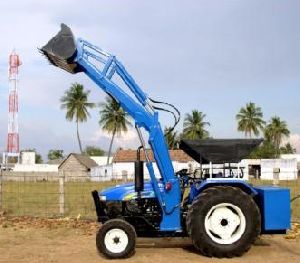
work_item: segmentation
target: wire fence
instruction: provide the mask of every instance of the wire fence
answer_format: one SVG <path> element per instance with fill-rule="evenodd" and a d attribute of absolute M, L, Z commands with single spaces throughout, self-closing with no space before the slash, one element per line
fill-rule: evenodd
<path fill-rule="evenodd" d="M 23 174 L 19 176 L 14 173 L 12 177 L 7 173 L 0 175 L 0 208 L 7 216 L 29 216 L 55 218 L 56 217 L 74 217 L 91 218 L 95 217 L 95 210 L 93 200 L 91 195 L 91 191 L 96 190 L 100 190 L 116 184 L 116 181 L 110 182 L 97 182 L 91 181 L 89 176 L 79 176 L 66 178 L 63 174 L 49 175 L 31 174 L 25 175 Z"/>
<path fill-rule="evenodd" d="M 79 217 L 87 219 L 95 218 L 96 215 L 93 200 L 91 194 L 92 190 L 100 190 L 128 181 L 127 179 L 118 181 L 114 180 L 104 182 L 88 176 L 73 176 L 68 175 L 68 177 L 58 173 L 45 175 L 34 173 L 23 174 L 19 176 L 14 174 L 0 172 L 0 211 L 2 211 L 8 216 L 28 216 L 54 218 L 57 217 Z M 300 195 L 300 178 L 293 180 L 270 180 L 250 179 L 250 183 L 256 185 L 271 185 L 276 184 L 290 189 L 291 199 Z M 292 221 L 300 221 L 300 197 L 292 202 Z"/>

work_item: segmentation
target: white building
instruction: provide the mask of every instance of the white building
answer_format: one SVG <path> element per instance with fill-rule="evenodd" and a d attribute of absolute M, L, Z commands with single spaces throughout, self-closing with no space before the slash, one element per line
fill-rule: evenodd
<path fill-rule="evenodd" d="M 26 164 L 15 164 L 13 171 L 16 172 L 58 172 L 58 164 L 32 164 L 34 165 Z"/>
<path fill-rule="evenodd" d="M 13 171 L 16 172 L 58 172 L 58 164 L 37 164 L 35 163 L 36 153 L 34 152 L 21 152 L 20 161 L 20 163 L 16 163 L 14 166 Z"/>
<path fill-rule="evenodd" d="M 25 165 L 34 165 L 35 163 L 36 153 L 32 151 L 30 152 L 21 152 L 20 160 L 20 164 Z"/>
<path fill-rule="evenodd" d="M 278 179 L 276 178 L 277 176 L 279 180 L 296 180 L 297 178 L 298 173 L 297 166 L 297 160 L 295 159 L 262 159 L 261 162 L 261 176 L 260 178 L 264 180 L 269 180 Z M 274 173 L 275 169 L 279 171 L 279 174 Z"/>
<path fill-rule="evenodd" d="M 300 155 L 285 155 L 280 159 L 243 159 L 240 163 L 230 164 L 202 164 L 202 173 L 206 175 L 206 177 L 219 175 L 228 178 L 239 178 L 245 180 L 249 180 L 250 177 L 265 180 L 271 180 L 276 179 L 274 176 L 281 180 L 297 180 L 300 161 Z M 134 163 L 137 159 L 137 152 L 134 150 L 118 150 L 114 157 L 111 164 L 98 166 L 91 169 L 92 180 L 99 181 L 106 181 L 119 179 L 128 180 L 132 180 L 134 177 Z M 175 172 L 183 169 L 187 169 L 193 171 L 201 166 L 182 150 L 170 150 L 169 152 Z M 158 178 L 160 175 L 156 164 L 154 161 L 153 165 L 155 174 Z M 144 171 L 145 179 L 149 179 L 149 174 L 145 163 L 144 165 Z M 153 156 L 151 151 L 148 151 L 151 161 L 153 161 Z M 143 152 L 141 155 L 141 160 L 146 161 Z M 280 174 L 274 174 L 274 169 L 278 170 Z M 297 162 L 297 157 L 299 158 L 299 162 Z"/>
<path fill-rule="evenodd" d="M 245 179 L 247 180 L 251 177 L 264 180 L 271 180 L 276 179 L 277 175 L 279 180 L 296 180 L 298 175 L 297 158 L 282 158 L 280 159 L 245 159 L 241 161 L 241 166 L 245 167 L 244 171 Z M 277 170 L 279 171 L 278 175 L 273 172 Z"/>
<path fill-rule="evenodd" d="M 107 163 L 107 158 L 109 157 L 105 156 L 90 156 L 90 158 L 96 162 L 98 166 L 99 165 L 100 166 L 108 164 Z M 113 159 L 113 157 L 110 157 L 109 159 L 109 163 L 111 163 Z"/>
<path fill-rule="evenodd" d="M 114 156 L 111 164 L 107 165 L 104 165 L 92 168 L 91 171 L 92 180 L 99 181 L 106 181 L 118 179 L 129 179 L 129 180 L 134 178 L 134 163 L 137 159 L 137 150 L 118 150 Z M 185 169 L 194 170 L 198 164 L 194 160 L 181 150 L 171 150 L 169 151 L 175 172 L 180 170 Z M 144 164 L 144 173 L 145 179 L 150 179 L 149 173 L 147 169 L 146 164 Z M 159 171 L 155 162 L 153 164 L 155 174 L 157 177 L 161 177 Z M 148 150 L 147 152 L 151 161 L 154 160 L 152 152 Z M 141 160 L 145 162 L 145 157 L 143 152 L 141 150 Z"/>
<path fill-rule="evenodd" d="M 283 159 L 296 159 L 297 161 L 298 176 L 300 176 L 300 154 L 282 154 L 281 157 Z"/>

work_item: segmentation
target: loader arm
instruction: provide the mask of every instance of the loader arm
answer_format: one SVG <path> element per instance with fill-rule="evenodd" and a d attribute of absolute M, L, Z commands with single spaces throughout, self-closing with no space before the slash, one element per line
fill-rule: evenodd
<path fill-rule="evenodd" d="M 181 231 L 180 212 L 180 187 L 178 179 L 175 175 L 173 167 L 160 123 L 158 112 L 155 111 L 149 102 L 148 96 L 145 93 L 137 84 L 121 63 L 117 60 L 115 56 L 108 53 L 82 39 L 75 40 L 71 29 L 62 23 L 60 32 L 54 37 L 43 47 L 39 50 L 49 59 L 50 63 L 73 74 L 83 72 L 91 78 L 99 87 L 116 100 L 129 115 L 133 118 L 141 140 L 140 128 L 144 128 L 149 133 L 148 142 L 153 152 L 154 158 L 157 164 L 164 186 L 164 192 L 159 189 L 158 184 L 151 161 L 148 159 L 146 164 L 156 196 L 162 209 L 162 220 L 160 226 L 160 231 Z M 130 92 L 121 87 L 120 83 L 128 87 Z M 121 78 L 116 81 L 116 77 Z"/>

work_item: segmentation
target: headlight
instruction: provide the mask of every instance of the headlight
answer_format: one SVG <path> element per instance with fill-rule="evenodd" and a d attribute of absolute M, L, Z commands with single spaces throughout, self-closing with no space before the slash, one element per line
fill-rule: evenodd
<path fill-rule="evenodd" d="M 106 196 L 102 195 L 100 195 L 99 198 L 101 201 L 106 201 Z"/>

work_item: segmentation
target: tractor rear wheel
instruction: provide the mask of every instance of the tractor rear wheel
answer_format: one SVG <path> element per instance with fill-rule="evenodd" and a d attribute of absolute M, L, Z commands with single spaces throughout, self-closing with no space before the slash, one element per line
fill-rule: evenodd
<path fill-rule="evenodd" d="M 136 233 L 134 227 L 125 221 L 120 219 L 112 219 L 104 223 L 99 230 L 96 237 L 96 244 L 98 252 L 102 253 L 105 257 L 112 259 L 117 259 L 129 257 L 134 253 L 135 249 L 136 237 Z"/>
<path fill-rule="evenodd" d="M 188 232 L 196 249 L 204 255 L 211 257 L 230 257 L 239 256 L 248 251 L 251 245 L 260 233 L 261 225 L 261 217 L 259 209 L 252 197 L 238 188 L 229 186 L 216 186 L 203 191 L 192 204 L 189 209 L 186 222 Z"/>

